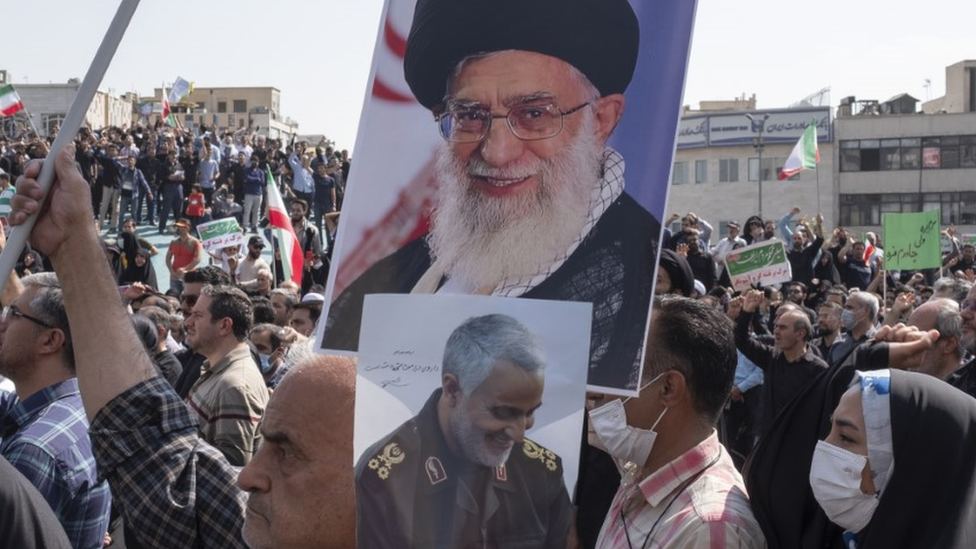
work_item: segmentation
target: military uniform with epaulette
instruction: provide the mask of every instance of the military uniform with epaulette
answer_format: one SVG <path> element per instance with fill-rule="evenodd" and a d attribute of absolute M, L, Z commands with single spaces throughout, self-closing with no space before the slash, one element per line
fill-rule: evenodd
<path fill-rule="evenodd" d="M 453 549 L 482 548 L 565 548 L 573 509 L 564 483 L 560 457 L 528 439 L 514 446 L 506 463 L 499 467 L 489 467 L 476 464 L 451 452 L 440 429 L 436 407 L 443 391 L 439 388 L 430 397 L 419 414 L 376 443 L 362 455 L 356 467 L 358 548 L 414 548 Z"/>

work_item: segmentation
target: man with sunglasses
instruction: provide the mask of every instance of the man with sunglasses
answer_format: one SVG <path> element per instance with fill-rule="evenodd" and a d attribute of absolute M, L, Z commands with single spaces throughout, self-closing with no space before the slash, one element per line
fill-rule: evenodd
<path fill-rule="evenodd" d="M 0 314 L 0 373 L 15 382 L 16 394 L 0 394 L 0 453 L 38 489 L 57 516 L 74 547 L 101 547 L 109 525 L 110 494 L 107 483 L 99 481 L 88 432 L 89 424 L 86 418 L 76 377 L 71 335 L 64 304 L 64 295 L 54 273 L 41 273 L 22 278 L 23 290 Z"/>
<path fill-rule="evenodd" d="M 444 142 L 437 154 L 436 178 L 439 190 L 434 202 L 429 233 L 372 266 L 335 299 L 330 309 L 323 347 L 334 349 L 356 349 L 364 296 L 373 293 L 458 293 L 593 302 L 590 384 L 634 387 L 649 302 L 658 221 L 624 191 L 624 158 L 605 144 L 624 112 L 624 93 L 634 73 L 639 43 L 639 24 L 627 0 L 549 0 L 534 2 L 456 2 L 452 0 L 421 0 L 417 5 L 404 59 L 405 78 L 418 102 L 430 110 Z"/>

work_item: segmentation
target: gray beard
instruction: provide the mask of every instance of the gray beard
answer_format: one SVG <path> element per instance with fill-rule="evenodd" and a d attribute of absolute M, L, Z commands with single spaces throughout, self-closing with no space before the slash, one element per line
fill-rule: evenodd
<path fill-rule="evenodd" d="M 534 159 L 521 164 L 496 168 L 477 156 L 466 160 L 455 157 L 448 144 L 439 148 L 436 159 L 436 175 L 439 187 L 432 215 L 432 227 L 427 239 L 433 260 L 438 261 L 449 278 L 459 278 L 479 288 L 494 288 L 503 280 L 535 275 L 563 255 L 580 236 L 589 215 L 594 188 L 601 185 L 602 155 L 603 148 L 593 134 L 593 114 L 587 112 L 578 134 L 566 149 L 550 160 Z M 488 175 L 499 178 L 516 178 L 534 174 L 539 181 L 533 192 L 521 192 L 512 197 L 498 198 L 485 195 L 472 183 L 473 175 Z"/>
<path fill-rule="evenodd" d="M 448 421 L 450 429 L 456 443 L 467 459 L 482 466 L 493 467 L 499 467 L 505 464 L 511 452 L 512 447 L 502 452 L 493 452 L 487 445 L 485 439 L 486 433 L 475 428 L 463 405 L 464 399 L 451 415 Z"/>

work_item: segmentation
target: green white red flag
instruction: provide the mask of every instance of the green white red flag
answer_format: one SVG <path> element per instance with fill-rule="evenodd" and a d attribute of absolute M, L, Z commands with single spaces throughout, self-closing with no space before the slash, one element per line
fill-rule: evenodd
<path fill-rule="evenodd" d="M 872 242 L 868 238 L 866 234 L 863 237 L 863 243 L 865 249 L 864 254 L 862 259 L 865 264 L 869 264 L 871 258 L 875 251 L 875 247 Z"/>
<path fill-rule="evenodd" d="M 779 174 L 778 179 L 783 180 L 797 174 L 805 169 L 815 169 L 820 159 L 817 142 L 816 129 L 816 120 L 813 120 L 807 127 L 797 144 L 795 146 Z"/>
<path fill-rule="evenodd" d="M 283 274 L 285 279 L 290 279 L 300 286 L 304 262 L 301 246 L 292 226 L 290 218 L 285 208 L 284 203 L 270 169 L 266 167 L 266 179 L 268 203 L 268 217 L 273 235 L 279 244 Z"/>
<path fill-rule="evenodd" d="M 9 84 L 0 86 L 0 116 L 11 116 L 24 109 L 24 105 L 18 94 L 12 85 Z"/>

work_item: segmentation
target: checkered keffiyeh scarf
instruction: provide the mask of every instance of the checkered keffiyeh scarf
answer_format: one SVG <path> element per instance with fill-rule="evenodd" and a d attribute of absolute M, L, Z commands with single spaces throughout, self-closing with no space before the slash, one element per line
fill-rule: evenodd
<path fill-rule="evenodd" d="M 624 177 L 625 163 L 622 155 L 610 148 L 605 148 L 603 154 L 603 174 L 599 186 L 595 187 L 590 198 L 589 214 L 577 237 L 563 253 L 557 257 L 548 265 L 543 267 L 537 274 L 504 280 L 493 290 L 492 295 L 506 297 L 517 297 L 521 296 L 547 279 L 570 257 L 587 236 L 606 210 L 622 193 L 624 189 Z"/>

